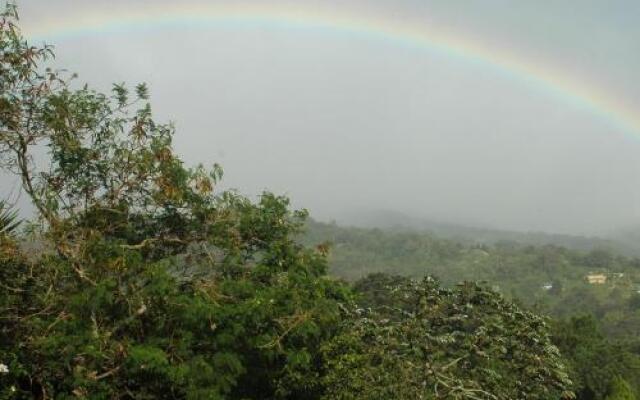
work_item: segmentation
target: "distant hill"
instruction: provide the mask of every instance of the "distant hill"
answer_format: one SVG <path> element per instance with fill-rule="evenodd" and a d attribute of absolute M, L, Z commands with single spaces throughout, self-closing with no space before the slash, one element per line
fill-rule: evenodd
<path fill-rule="evenodd" d="M 616 230 L 606 235 L 606 237 L 617 245 L 627 249 L 631 249 L 637 253 L 634 255 L 639 255 L 640 251 L 640 225 L 634 225 Z"/>
<path fill-rule="evenodd" d="M 493 245 L 499 243 L 508 243 L 537 246 L 552 245 L 564 247 L 575 250 L 586 251 L 597 249 L 608 250 L 629 257 L 640 257 L 640 226 L 618 231 L 606 237 L 598 237 L 548 233 L 544 232 L 523 232 L 497 229 L 418 218 L 409 216 L 400 212 L 387 210 L 377 210 L 379 211 L 356 212 L 343 215 L 339 221 L 339 225 L 364 228 L 378 228 L 386 231 L 403 232 L 430 233 L 438 237 L 452 240 L 466 245 L 475 244 Z"/>
<path fill-rule="evenodd" d="M 601 239 L 579 238 L 562 235 L 526 234 L 476 229 L 450 230 L 451 235 L 464 234 L 477 240 L 498 241 L 496 244 L 464 243 L 431 233 L 401 228 L 392 229 L 345 227 L 332 223 L 323 223 L 310 220 L 301 241 L 307 245 L 330 244 L 329 261 L 330 274 L 349 281 L 355 281 L 373 273 L 381 273 L 419 278 L 425 275 L 436 276 L 444 285 L 451 286 L 463 281 L 483 282 L 496 291 L 554 317 L 565 317 L 585 313 L 592 314 L 603 323 L 604 332 L 613 337 L 636 337 L 640 327 L 640 259 L 622 256 L 618 252 L 597 248 L 605 244 L 616 243 Z M 596 275 L 605 277 L 603 282 L 591 283 L 587 277 Z M 594 249 L 587 251 L 575 249 L 579 246 Z M 573 245 L 573 249 L 559 244 L 566 243 Z M 506 236 L 510 241 L 498 240 Z M 544 244 L 534 245 L 534 240 Z"/>

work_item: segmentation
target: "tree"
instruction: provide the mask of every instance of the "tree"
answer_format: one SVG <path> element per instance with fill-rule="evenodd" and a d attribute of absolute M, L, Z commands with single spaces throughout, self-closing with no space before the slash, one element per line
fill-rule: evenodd
<path fill-rule="evenodd" d="M 5 201 L 0 200 L 0 235 L 10 235 L 14 233 L 19 226 L 21 222 L 18 218 L 17 212 L 11 209 Z"/>
<path fill-rule="evenodd" d="M 325 278 L 326 260 L 319 252 L 299 246 L 294 239 L 305 218 L 306 211 L 289 211 L 288 200 L 265 192 L 256 204 L 236 193 L 215 191 L 221 168 L 186 167 L 172 150 L 173 126 L 154 121 L 144 84 L 137 87 L 132 97 L 124 85 L 115 85 L 111 94 L 102 94 L 85 86 L 77 90 L 60 74 L 41 65 L 53 54 L 50 47 L 34 48 L 25 43 L 17 27 L 15 8 L 9 7 L 0 18 L 0 159 L 5 170 L 18 174 L 41 220 L 42 239 L 51 250 L 30 261 L 11 240 L 3 238 L 0 275 L 3 284 L 0 361 L 7 369 L 0 374 L 0 396 L 11 398 L 242 398 L 290 398 L 319 391 L 317 378 L 318 348 L 334 331 L 342 317 L 341 304 L 349 304 L 349 294 L 344 285 Z M 35 160 L 40 149 L 46 149 L 45 159 Z"/>
<path fill-rule="evenodd" d="M 635 400 L 636 398 L 629 384 L 623 379 L 619 377 L 615 377 L 611 383 L 609 390 L 609 394 L 607 395 L 606 400 Z"/>
<path fill-rule="evenodd" d="M 640 369 L 640 364 L 638 358 L 627 350 L 624 345 L 607 341 L 601 333 L 596 320 L 590 315 L 573 317 L 569 320 L 557 321 L 553 327 L 553 341 L 560 349 L 568 364 L 570 376 L 574 382 L 574 389 L 579 399 L 605 399 L 612 387 L 620 377 L 635 380 Z"/>
<path fill-rule="evenodd" d="M 393 314 L 395 310 L 404 303 L 404 299 L 402 299 L 397 296 L 392 295 L 392 290 L 399 287 L 403 287 L 411 282 L 410 278 L 382 273 L 373 273 L 355 282 L 354 289 L 358 295 L 357 301 L 359 306 L 366 309 L 374 309 L 380 314 L 386 315 L 390 312 L 389 317 Z"/>
<path fill-rule="evenodd" d="M 551 343 L 544 320 L 513 305 L 497 294 L 473 284 L 463 284 L 453 290 L 443 288 L 430 277 L 420 281 L 407 281 L 377 274 L 358 286 L 368 291 L 372 289 L 376 292 L 374 299 L 384 297 L 378 292 L 386 287 L 386 297 L 380 305 L 380 314 L 359 310 L 366 317 L 350 320 L 352 327 L 329 342 L 324 348 L 328 372 L 326 379 L 328 391 L 326 399 L 384 399 L 388 398 L 469 399 L 548 399 L 571 398 L 570 383 L 562 365 L 558 351 Z"/>
<path fill-rule="evenodd" d="M 609 251 L 601 249 L 595 249 L 588 253 L 584 258 L 584 263 L 589 267 L 595 270 L 601 271 L 609 268 L 612 262 L 613 258 L 612 254 Z"/>

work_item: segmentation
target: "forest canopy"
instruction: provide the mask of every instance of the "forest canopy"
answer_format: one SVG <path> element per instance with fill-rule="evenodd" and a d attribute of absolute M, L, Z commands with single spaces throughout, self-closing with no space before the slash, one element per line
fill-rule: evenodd
<path fill-rule="evenodd" d="M 553 343 L 548 321 L 481 285 L 469 282 L 448 289 L 429 276 L 415 280 L 377 275 L 354 286 L 328 275 L 327 247 L 321 244 L 301 245 L 299 239 L 308 211 L 291 209 L 287 198 L 266 192 L 255 201 L 234 192 L 217 189 L 223 171 L 218 165 L 189 167 L 173 150 L 174 125 L 155 121 L 146 86 L 115 85 L 109 94 L 76 84 L 72 77 L 47 66 L 54 53 L 52 47 L 32 47 L 20 33 L 16 8 L 9 5 L 0 17 L 0 160 L 3 170 L 18 176 L 38 215 L 19 226 L 16 214 L 3 203 L 0 230 L 0 399 L 389 399 L 557 399 L 574 397 L 569 366 Z M 624 396 L 633 389 L 618 375 L 602 393 Z"/>

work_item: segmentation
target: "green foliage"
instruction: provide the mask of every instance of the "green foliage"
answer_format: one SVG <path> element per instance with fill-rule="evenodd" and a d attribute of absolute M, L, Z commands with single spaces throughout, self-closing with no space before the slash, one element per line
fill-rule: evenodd
<path fill-rule="evenodd" d="M 310 221 L 307 235 L 301 239 L 303 243 L 315 243 L 327 239 L 331 240 L 330 272 L 351 281 L 355 281 L 368 274 L 377 272 L 419 278 L 427 274 L 438 277 L 444 284 L 450 286 L 462 281 L 489 282 L 494 289 L 515 300 L 557 318 L 565 318 L 586 312 L 595 315 L 607 336 L 617 340 L 635 338 L 640 330 L 640 310 L 634 306 L 640 285 L 640 270 L 637 259 L 615 256 L 605 251 L 594 251 L 585 253 L 551 245 L 537 247 L 520 245 L 513 243 L 501 243 L 494 246 L 478 245 L 463 245 L 453 241 L 435 237 L 427 233 L 383 231 L 378 229 L 347 228 Z M 608 279 L 605 285 L 590 285 L 584 277 L 593 272 L 608 274 Z M 594 265 L 607 266 L 604 270 L 595 269 Z"/>
<path fill-rule="evenodd" d="M 347 287 L 326 277 L 325 256 L 293 241 L 306 216 L 306 211 L 290 211 L 288 200 L 265 192 L 257 203 L 230 192 L 216 193 L 215 186 L 222 174 L 219 166 L 187 168 L 172 150 L 173 127 L 155 122 L 148 104 L 146 86 L 138 86 L 132 98 L 124 85 L 116 85 L 108 96 L 85 87 L 74 91 L 58 73 L 39 67 L 50 54 L 49 48 L 34 49 L 21 39 L 12 9 L 0 18 L 0 59 L 3 111 L 0 117 L 0 155 L 6 170 L 17 173 L 38 211 L 47 252 L 28 260 L 16 244 L 3 237 L 1 317 L 2 344 L 0 360 L 9 371 L 0 375 L 0 396 L 11 398 L 213 398 L 287 398 L 319 391 L 318 380 L 305 379 L 318 374 L 318 348 L 333 334 L 342 318 L 341 305 L 350 303 Z M 47 149 L 45 162 L 34 163 L 35 153 L 42 148 Z"/>
<path fill-rule="evenodd" d="M 0 235 L 10 235 L 14 233 L 21 223 L 19 219 L 16 211 L 11 209 L 5 201 L 0 200 Z"/>
<path fill-rule="evenodd" d="M 380 313 L 386 316 L 390 316 L 387 310 L 394 310 L 402 307 L 404 300 L 402 297 L 397 295 L 397 288 L 401 288 L 411 283 L 409 278 L 397 275 L 390 275 L 382 273 L 374 273 L 355 282 L 353 287 L 358 295 L 358 302 L 359 306 L 365 309 L 375 309 L 377 313 Z"/>
<path fill-rule="evenodd" d="M 419 278 L 425 274 L 433 274 L 442 279 L 445 285 L 452 286 L 462 280 L 483 281 L 528 309 L 546 313 L 559 321 L 553 325 L 553 340 L 565 358 L 579 399 L 603 399 L 611 380 L 618 374 L 628 381 L 636 395 L 640 392 L 640 311 L 637 291 L 640 287 L 640 271 L 637 260 L 616 256 L 604 251 L 584 253 L 550 245 L 539 247 L 502 243 L 494 246 L 464 245 L 423 233 L 340 227 L 311 221 L 308 225 L 308 233 L 301 241 L 308 243 L 329 239 L 332 243 L 330 270 L 335 274 L 352 280 L 373 271 L 372 276 L 356 281 L 354 287 L 361 292 L 360 301 L 364 308 L 376 305 L 396 308 L 395 298 L 387 296 L 385 288 L 398 284 L 407 277 Z M 609 268 L 608 281 L 602 285 L 590 285 L 585 278 L 588 273 L 600 271 L 593 269 L 595 265 L 605 265 Z M 572 316 L 586 314 L 590 317 L 578 317 L 572 322 Z"/>
<path fill-rule="evenodd" d="M 156 262 L 140 249 L 129 249 L 120 241 L 98 237 L 83 245 L 83 275 L 78 274 L 74 261 L 58 254 L 51 255 L 32 265 L 6 252 L 2 281 L 14 289 L 3 297 L 3 343 L 0 361 L 8 362 L 10 373 L 2 378 L 23 393 L 69 395 L 74 393 L 93 398 L 120 398 L 133 391 L 140 398 L 206 398 L 227 397 L 238 398 L 283 397 L 297 391 L 316 390 L 313 382 L 300 380 L 301 371 L 312 374 L 317 362 L 317 348 L 331 335 L 341 317 L 339 303 L 349 301 L 345 288 L 323 277 L 324 260 L 312 251 L 301 248 L 286 238 L 285 232 L 295 228 L 293 222 L 286 222 L 289 214 L 275 209 L 284 207 L 283 199 L 265 195 L 260 203 L 251 207 L 243 200 L 241 210 L 234 208 L 238 218 L 249 218 L 252 223 L 241 229 L 242 221 L 236 219 L 227 233 L 259 241 L 261 248 L 247 249 L 248 242 L 232 242 L 233 247 L 200 247 L 188 253 L 189 263 L 174 256 Z M 206 275 L 183 273 L 192 264 L 198 265 L 198 271 L 206 270 Z M 259 225 L 254 217 L 258 214 L 268 217 Z M 282 222 L 276 226 L 270 216 Z M 268 236 L 260 235 L 257 231 L 269 232 Z M 206 261 L 210 254 L 215 259 Z"/>
<path fill-rule="evenodd" d="M 635 400 L 636 396 L 634 395 L 630 386 L 625 380 L 617 376 L 612 382 L 609 389 L 609 393 L 606 398 L 606 400 Z"/>
<path fill-rule="evenodd" d="M 365 290 L 364 298 L 384 300 L 370 311 L 358 310 L 367 317 L 354 319 L 350 328 L 330 342 L 324 349 L 329 371 L 327 377 L 328 399 L 384 399 L 388 398 L 469 399 L 549 399 L 572 398 L 572 394 L 568 389 L 571 384 L 563 368 L 557 348 L 551 344 L 545 321 L 530 313 L 523 311 L 497 294 L 473 284 L 463 284 L 452 290 L 443 288 L 430 277 L 418 282 L 399 278 L 375 275 L 356 285 Z M 381 296 L 380 290 L 386 291 L 386 296 Z"/>
<path fill-rule="evenodd" d="M 563 321 L 558 321 L 553 328 L 553 339 L 560 349 L 567 362 L 570 373 L 574 381 L 574 388 L 580 398 L 605 399 L 610 390 L 610 386 L 620 377 L 624 377 L 633 382 L 637 382 L 637 377 L 640 370 L 640 359 L 628 350 L 625 346 L 608 341 L 600 332 L 597 326 L 597 321 L 591 316 L 582 316 Z"/>

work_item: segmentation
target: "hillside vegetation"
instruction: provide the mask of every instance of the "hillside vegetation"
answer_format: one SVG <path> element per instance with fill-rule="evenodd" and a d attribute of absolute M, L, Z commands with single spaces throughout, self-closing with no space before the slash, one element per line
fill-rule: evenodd
<path fill-rule="evenodd" d="M 330 249 L 329 273 L 354 283 L 359 291 L 365 293 L 365 305 L 385 305 L 390 300 L 385 289 L 426 275 L 435 276 L 450 288 L 464 281 L 478 281 L 529 309 L 553 317 L 554 341 L 561 349 L 572 369 L 572 378 L 578 390 L 578 398 L 591 399 L 604 399 L 614 377 L 624 375 L 640 391 L 640 260 L 616 255 L 607 250 L 597 249 L 586 252 L 551 245 L 533 246 L 512 241 L 489 245 L 475 244 L 440 238 L 431 234 L 395 229 L 371 229 L 347 227 L 317 222 L 310 220 L 301 239 L 305 243 L 325 242 Z M 588 276 L 605 279 L 605 283 L 589 283 Z"/>
<path fill-rule="evenodd" d="M 620 229 L 610 232 L 603 232 L 601 236 L 592 236 L 561 234 L 531 231 L 526 232 L 483 227 L 412 217 L 399 212 L 381 210 L 365 212 L 353 212 L 345 214 L 337 220 L 339 225 L 363 228 L 378 228 L 386 231 L 401 232 L 426 233 L 440 238 L 449 239 L 468 245 L 494 245 L 500 243 L 510 243 L 537 246 L 553 245 L 581 251 L 606 250 L 614 253 L 631 257 L 640 256 L 640 230 L 637 226 Z"/>

